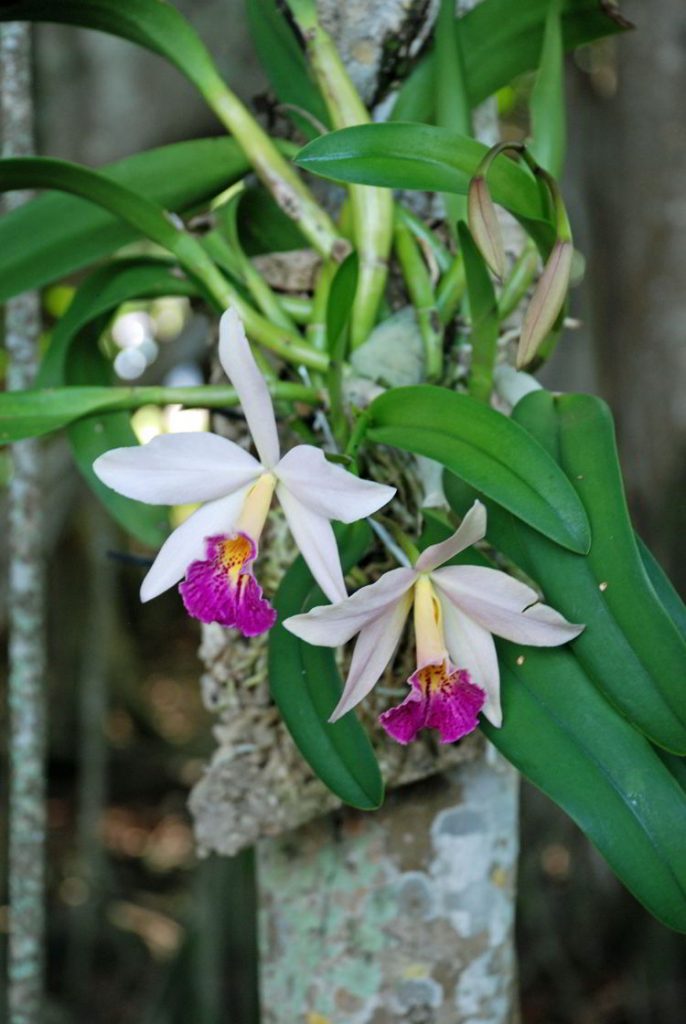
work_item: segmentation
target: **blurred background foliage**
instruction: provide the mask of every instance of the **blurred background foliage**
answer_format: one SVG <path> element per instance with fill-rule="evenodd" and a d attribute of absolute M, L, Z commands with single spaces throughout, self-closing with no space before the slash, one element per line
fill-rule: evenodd
<path fill-rule="evenodd" d="M 203 708 L 198 684 L 197 627 L 184 614 L 174 593 L 141 607 L 136 590 L 144 568 L 121 554 L 129 548 L 78 480 L 62 441 L 50 441 L 48 493 L 50 750 L 49 778 L 50 1016 L 46 1024 L 91 1021 L 95 1024 L 256 1024 L 256 900 L 252 856 L 197 862 L 185 799 L 213 748 L 211 715 Z M 639 31 L 580 51 L 569 63 L 570 137 L 566 195 L 570 197 L 577 244 L 588 260 L 585 284 L 575 292 L 579 329 L 544 371 L 548 387 L 596 391 L 609 399 L 615 412 L 633 512 L 643 536 L 684 588 L 684 455 L 683 339 L 686 328 L 686 195 L 682 189 L 686 144 L 680 100 L 686 89 L 686 12 L 678 0 L 657 0 L 650 8 L 636 0 L 621 7 Z M 681 1024 L 686 998 L 684 942 L 658 924 L 625 892 L 569 819 L 530 786 L 524 786 L 518 918 L 518 946 L 523 1024 Z M 119 39 L 58 26 L 40 26 L 36 32 L 38 152 L 98 165 L 153 146 L 217 132 L 215 123 L 189 85 L 167 65 Z M 195 24 L 240 96 L 255 103 L 270 125 L 279 120 L 250 44 L 241 0 L 176 1 Z M 530 80 L 524 77 L 498 96 L 505 134 L 519 135 Z M 202 362 L 208 325 L 196 322 L 182 334 L 174 357 Z M 60 297 L 53 288 L 46 296 L 47 319 L 59 313 Z M 6 453 L 0 452 L 0 488 L 8 476 Z M 0 929 L 7 929 L 6 909 L 0 906 Z"/>

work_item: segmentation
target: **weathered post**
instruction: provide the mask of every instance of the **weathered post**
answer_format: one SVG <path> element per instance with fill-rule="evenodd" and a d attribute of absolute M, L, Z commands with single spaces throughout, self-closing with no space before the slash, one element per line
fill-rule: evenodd
<path fill-rule="evenodd" d="M 9 885 L 10 914 L 8 1003 L 11 1024 L 38 1024 L 42 1019 L 44 918 L 44 850 L 45 828 L 44 771 L 45 705 L 44 694 L 44 606 L 43 529 L 41 510 L 41 462 L 39 442 L 27 439 L 13 445 L 13 471 L 9 489 L 9 585 L 8 589 L 10 758 Z M 33 124 L 29 25 L 10 22 L 0 28 L 0 54 L 2 109 L 2 156 L 27 156 L 33 150 Z M 7 302 L 5 316 L 5 343 L 8 355 L 7 388 L 17 391 L 31 386 L 36 369 L 40 311 L 38 294 L 32 291 Z M 26 195 L 15 191 L 5 199 L 5 209 L 15 208 L 27 199 Z"/>

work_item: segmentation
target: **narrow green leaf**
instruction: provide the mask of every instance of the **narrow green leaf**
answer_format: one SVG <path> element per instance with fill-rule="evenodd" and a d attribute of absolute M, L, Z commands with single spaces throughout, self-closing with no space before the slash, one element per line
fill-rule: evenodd
<path fill-rule="evenodd" d="M 280 619 L 269 636 L 269 677 L 271 693 L 297 746 L 314 771 L 331 790 L 345 802 L 362 809 L 373 810 L 383 801 L 383 783 L 374 752 L 364 731 L 354 715 L 347 715 L 332 725 L 327 720 L 341 695 L 342 685 L 332 650 L 307 645 L 282 627 L 282 620 L 326 601 L 315 583 L 300 556 L 285 575 L 274 601 Z M 339 533 L 343 567 L 347 569 L 356 564 L 369 546 L 371 535 L 367 523 L 361 522 Z"/>
<path fill-rule="evenodd" d="M 493 376 L 499 331 L 499 319 L 497 299 L 488 268 L 465 222 L 458 224 L 459 242 L 464 261 L 471 322 L 470 339 L 472 354 L 468 384 L 470 394 L 479 401 L 488 403 L 493 388 Z"/>
<path fill-rule="evenodd" d="M 0 302 L 31 288 L 41 287 L 85 267 L 131 242 L 141 238 L 142 233 L 104 209 L 76 196 L 49 194 L 40 196 L 0 219 Z M 249 169 L 248 162 L 235 142 L 230 139 L 218 138 L 179 143 L 141 153 L 101 169 L 100 173 L 165 208 L 181 212 L 202 204 L 232 183 Z"/>
<path fill-rule="evenodd" d="M 438 126 L 465 136 L 472 136 L 471 112 L 467 88 L 465 65 L 462 47 L 461 19 L 455 19 L 455 5 L 453 0 L 441 0 L 435 31 L 435 41 L 437 70 L 436 85 L 436 122 Z M 452 193 L 445 193 L 444 201 L 451 229 L 454 235 L 458 221 L 466 218 L 467 205 L 465 199 Z"/>
<path fill-rule="evenodd" d="M 549 0 L 529 0 L 525 3 L 515 3 L 511 0 L 483 0 L 461 17 L 459 26 L 465 61 L 465 76 L 470 104 L 473 108 L 523 73 L 538 67 Z M 564 49 L 568 52 L 597 39 L 617 34 L 632 27 L 616 8 L 599 0 L 563 0 L 562 35 Z M 431 123 L 435 116 L 436 53 L 433 49 L 419 62 L 400 90 L 391 116 L 393 120 L 410 120 Z"/>
<path fill-rule="evenodd" d="M 663 607 L 680 633 L 686 636 L 686 606 L 679 595 L 662 567 L 638 535 L 636 539 L 640 556 L 647 575 Z"/>
<path fill-rule="evenodd" d="M 376 398 L 369 407 L 369 440 L 387 444 L 435 459 L 538 531 L 571 551 L 588 551 L 590 536 L 586 514 L 572 486 L 550 455 L 521 427 L 510 419 L 470 397 L 427 385 L 394 389 Z"/>
<path fill-rule="evenodd" d="M 74 194 L 108 210 L 151 240 L 174 254 L 183 268 L 197 280 L 210 299 L 218 308 L 225 308 L 234 297 L 233 292 L 199 242 L 184 230 L 182 224 L 176 220 L 159 205 L 97 172 L 77 164 L 48 158 L 14 158 L 0 161 L 0 191 L 30 188 L 56 189 Z"/>
<path fill-rule="evenodd" d="M 274 0 L 247 0 L 246 9 L 249 27 L 257 55 L 280 102 L 297 109 L 286 111 L 307 139 L 321 134 L 311 119 L 298 114 L 297 108 L 309 114 L 328 129 L 330 122 L 326 105 L 311 75 L 302 50 L 285 18 Z"/>
<path fill-rule="evenodd" d="M 335 131 L 312 141 L 298 154 L 296 163 L 307 170 L 333 180 L 388 187 L 467 194 L 470 181 L 487 151 L 487 147 L 473 139 L 441 128 L 418 124 L 386 123 L 355 126 Z M 535 181 L 527 171 L 507 157 L 501 156 L 494 163 L 489 173 L 489 182 L 494 200 L 515 215 L 545 248 L 552 244 L 554 233 Z"/>
<path fill-rule="evenodd" d="M 13 2 L 5 0 L 0 8 L 0 21 L 44 21 L 74 25 L 97 30 L 121 37 L 154 52 L 167 59 L 203 93 L 215 85 L 219 77 L 212 59 L 203 42 L 189 23 L 171 3 L 158 0 L 61 0 L 17 0 Z"/>
<path fill-rule="evenodd" d="M 532 139 L 530 146 L 533 155 L 538 163 L 558 179 L 562 175 L 566 145 L 566 113 L 564 75 L 564 55 L 561 13 L 561 0 L 551 0 L 546 18 L 539 66 L 530 100 L 530 108 Z"/>

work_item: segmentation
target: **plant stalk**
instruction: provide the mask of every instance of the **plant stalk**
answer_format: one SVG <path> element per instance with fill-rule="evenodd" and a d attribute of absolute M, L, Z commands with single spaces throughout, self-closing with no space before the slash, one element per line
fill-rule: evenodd
<path fill-rule="evenodd" d="M 393 198 L 390 190 L 362 185 L 349 185 L 354 240 L 359 259 L 358 284 L 351 317 L 351 345 L 354 350 L 365 342 L 375 323 L 379 304 L 384 293 L 388 272 L 388 262 L 393 232 Z M 368 123 L 371 119 L 351 80 L 331 37 L 319 23 L 314 0 L 287 0 L 288 5 L 303 36 L 313 72 L 324 97 L 334 127 L 338 129 Z"/>

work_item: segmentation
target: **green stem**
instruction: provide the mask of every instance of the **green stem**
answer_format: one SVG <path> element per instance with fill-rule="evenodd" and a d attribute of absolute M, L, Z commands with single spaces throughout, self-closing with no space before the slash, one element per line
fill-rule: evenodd
<path fill-rule="evenodd" d="M 422 246 L 431 253 L 440 271 L 445 273 L 451 265 L 453 258 L 448 248 L 423 220 L 407 207 L 400 206 L 395 209 L 397 214 L 409 228 L 413 235 Z"/>
<path fill-rule="evenodd" d="M 505 279 L 498 303 L 499 314 L 500 320 L 505 320 L 514 310 L 524 297 L 535 278 L 538 269 L 539 257 L 537 248 L 531 240 L 527 240 L 525 246 L 513 265 L 509 274 Z"/>
<path fill-rule="evenodd" d="M 180 405 L 190 408 L 232 408 L 240 405 L 240 400 L 234 388 L 225 386 L 172 387 L 157 386 L 112 388 L 112 409 L 126 410 L 139 408 L 145 405 Z M 317 406 L 324 404 L 324 396 L 321 390 L 294 382 L 280 381 L 267 381 L 270 393 L 275 400 L 304 403 Z"/>
<path fill-rule="evenodd" d="M 310 320 L 312 316 L 313 306 L 312 300 L 306 296 L 279 293 L 277 296 L 279 302 L 294 322 L 300 325 L 306 325 Z"/>
<path fill-rule="evenodd" d="M 298 226 L 317 251 L 326 256 L 340 253 L 340 239 L 331 218 L 319 205 L 292 167 L 277 149 L 274 143 L 238 98 L 218 76 L 203 87 L 203 94 L 210 107 L 239 143 L 261 180 L 273 195 L 277 203 Z"/>
<path fill-rule="evenodd" d="M 307 340 L 312 347 L 318 351 L 328 351 L 326 322 L 327 316 L 327 308 L 331 286 L 336 269 L 336 264 L 332 261 L 326 261 L 320 268 L 313 296 L 311 315 L 306 331 Z"/>
<path fill-rule="evenodd" d="M 390 190 L 360 185 L 349 185 L 354 240 L 359 259 L 358 283 L 351 318 L 351 344 L 353 349 L 363 344 L 374 326 L 380 301 L 384 293 L 388 272 L 388 262 L 393 230 L 393 198 Z M 314 0 L 287 0 L 288 5 L 303 36 L 313 72 L 326 102 L 334 128 L 340 128 L 369 123 L 369 114 L 354 86 L 331 38 L 319 23 Z"/>
<path fill-rule="evenodd" d="M 440 379 L 443 366 L 443 330 L 429 273 L 416 241 L 406 223 L 398 215 L 395 222 L 395 249 L 408 292 L 416 311 L 417 319 L 424 346 L 426 376 L 428 381 Z"/>
<path fill-rule="evenodd" d="M 462 252 L 457 252 L 450 266 L 439 282 L 436 292 L 436 304 L 442 324 L 446 326 L 454 318 L 466 292 L 466 277 Z"/>

